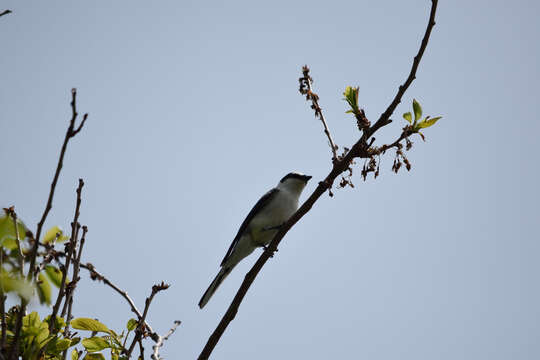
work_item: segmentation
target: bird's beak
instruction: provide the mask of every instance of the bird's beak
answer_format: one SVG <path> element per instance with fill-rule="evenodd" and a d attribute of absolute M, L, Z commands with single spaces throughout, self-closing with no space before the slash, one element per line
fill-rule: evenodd
<path fill-rule="evenodd" d="M 304 176 L 304 181 L 307 183 L 312 177 L 313 176 L 305 175 Z"/>

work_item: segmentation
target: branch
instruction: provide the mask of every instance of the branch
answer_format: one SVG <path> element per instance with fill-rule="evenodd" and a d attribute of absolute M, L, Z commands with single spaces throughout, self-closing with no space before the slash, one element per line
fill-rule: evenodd
<path fill-rule="evenodd" d="M 11 13 L 13 12 L 10 10 L 6 10 L 4 11 L 1 13 L 0 12 L 0 17 Z"/>
<path fill-rule="evenodd" d="M 311 108 L 315 111 L 315 117 L 320 119 L 322 123 L 324 128 L 324 132 L 328 138 L 331 149 L 333 154 L 332 161 L 333 162 L 337 161 L 337 152 L 336 154 L 337 147 L 334 143 L 330 133 L 329 129 L 325 120 L 321 109 L 318 103 L 319 98 L 317 94 L 312 91 L 312 83 L 313 79 L 310 77 L 309 72 L 310 71 L 307 65 L 302 67 L 303 76 L 299 80 L 300 85 L 299 90 L 301 94 L 306 96 L 306 100 L 312 102 Z"/>
<path fill-rule="evenodd" d="M 165 341 L 174 333 L 176 329 L 181 323 L 181 321 L 175 319 L 173 327 L 163 336 L 160 336 L 158 341 L 157 342 L 153 347 L 153 353 L 150 357 L 154 360 L 160 360 L 159 351 L 160 347 L 162 347 L 164 342 Z"/>
<path fill-rule="evenodd" d="M 145 325 L 145 321 L 151 302 L 156 294 L 161 291 L 168 289 L 169 285 L 162 282 L 160 284 L 152 286 L 152 290 L 151 295 L 147 298 L 145 302 L 145 306 L 142 317 L 139 319 L 139 323 L 135 331 L 135 335 L 133 340 L 127 353 L 127 358 L 129 359 L 134 348 L 137 342 L 140 341 L 144 332 Z"/>
<path fill-rule="evenodd" d="M 73 294 L 76 288 L 77 284 L 80 279 L 79 275 L 80 267 L 80 261 L 82 253 L 83 248 L 85 243 L 85 238 L 88 230 L 87 226 L 82 226 L 83 233 L 81 239 L 78 251 L 77 256 L 73 262 L 73 278 L 69 285 L 67 289 L 67 293 L 63 309 L 61 313 L 61 317 L 64 317 L 67 311 L 66 323 L 64 332 L 65 336 L 69 334 L 69 327 L 72 316 L 71 310 L 72 304 Z"/>
<path fill-rule="evenodd" d="M 139 359 L 144 359 L 144 348 L 142 343 L 142 339 L 139 339 L 138 341 L 140 354 Z"/>
<path fill-rule="evenodd" d="M 55 320 L 63 298 L 66 297 L 66 306 L 68 303 L 68 297 L 65 291 L 66 282 L 72 257 L 76 250 L 77 239 L 80 226 L 78 220 L 80 213 L 80 206 L 82 201 L 81 197 L 84 184 L 83 180 L 79 178 L 79 184 L 77 190 L 76 189 L 77 197 L 74 218 L 71 225 L 72 227 L 71 237 L 66 247 L 66 259 L 62 274 L 62 278 L 58 293 L 57 299 L 52 311 L 49 329 L 52 332 L 56 322 Z M 71 280 L 76 281 L 75 277 Z"/>
<path fill-rule="evenodd" d="M 88 114 L 84 115 L 83 120 L 75 130 L 75 121 L 78 115 L 76 108 L 76 90 L 74 87 L 71 91 L 72 97 L 71 103 L 72 115 L 69 126 L 66 132 L 63 144 L 61 150 L 56 170 L 54 175 L 45 209 L 37 226 L 35 241 L 30 254 L 30 265 L 28 275 L 28 280 L 31 280 L 34 273 L 36 260 L 42 229 L 49 212 L 52 208 L 52 206 L 55 190 L 60 173 L 63 166 L 63 161 L 69 140 L 75 136 L 82 128 L 87 118 Z"/>
<path fill-rule="evenodd" d="M 393 100 L 386 110 L 381 115 L 375 124 L 363 135 L 364 142 L 380 128 L 390 123 L 391 122 L 390 117 L 399 103 L 401 102 L 401 98 L 412 83 L 416 76 L 417 69 L 421 60 L 428 43 L 432 29 L 435 25 L 435 17 L 438 0 L 431 0 L 432 4 L 430 13 L 430 17 L 419 49 L 417 54 L 414 58 L 410 72 L 404 83 L 399 87 L 398 91 Z"/>
<path fill-rule="evenodd" d="M 266 249 L 260 256 L 246 276 L 232 302 L 216 328 L 209 338 L 198 359 L 208 359 L 229 324 L 235 317 L 239 307 L 245 295 L 258 274 L 264 265 L 277 249 L 279 244 L 287 232 L 311 209 L 313 205 L 326 190 L 329 189 L 334 180 L 344 171 L 348 168 L 350 163 L 356 157 L 367 157 L 370 155 L 367 147 L 366 140 L 376 132 L 381 127 L 389 123 L 389 118 L 400 101 L 403 94 L 414 79 L 417 68 L 426 46 L 432 29 L 435 24 L 434 18 L 437 5 L 437 0 L 432 0 L 432 4 L 430 18 L 419 51 L 414 60 L 412 68 L 408 78 L 400 88 L 396 96 L 390 105 L 377 122 L 370 128 L 366 130 L 361 138 L 356 142 L 348 153 L 342 158 L 335 162 L 331 171 L 302 205 L 280 229 Z"/>
<path fill-rule="evenodd" d="M 14 227 L 15 234 L 15 238 L 18 252 L 19 268 L 21 277 L 25 276 L 24 275 L 23 273 L 24 269 L 24 255 L 21 246 L 19 231 L 17 224 L 17 215 L 14 209 L 14 205 L 8 208 L 3 210 L 7 210 L 8 215 L 12 218 Z"/>
<path fill-rule="evenodd" d="M 97 271 L 95 267 L 90 262 L 85 264 L 80 264 L 80 267 L 85 269 L 90 272 L 90 276 L 92 280 L 102 281 L 102 282 L 110 287 L 123 297 L 129 304 L 132 311 L 137 315 L 139 322 L 142 317 L 142 315 L 138 309 L 133 301 L 127 293 L 127 292 L 121 289 L 114 284 L 103 275 Z M 154 332 L 149 324 L 145 322 L 144 324 L 146 329 L 150 332 L 150 336 L 156 343 L 159 339 L 159 335 L 155 332 Z"/>
<path fill-rule="evenodd" d="M 4 295 L 3 288 L 0 294 L 0 298 L 1 324 L 1 332 L 0 349 L 0 353 L 4 353 L 7 337 L 7 325 L 6 320 L 5 305 L 5 301 L 7 297 Z M 0 253 L 0 257 L 4 257 L 3 256 L 3 250 L 0 250 L 2 253 Z"/>

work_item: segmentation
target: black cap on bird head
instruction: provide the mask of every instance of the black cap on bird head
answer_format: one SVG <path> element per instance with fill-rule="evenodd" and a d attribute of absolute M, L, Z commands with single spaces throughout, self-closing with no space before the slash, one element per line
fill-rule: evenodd
<path fill-rule="evenodd" d="M 302 181 L 306 183 L 312 178 L 312 176 L 306 175 L 296 172 L 292 172 L 284 176 L 280 181 L 280 183 L 283 183 L 285 180 L 290 179 L 297 179 Z"/>

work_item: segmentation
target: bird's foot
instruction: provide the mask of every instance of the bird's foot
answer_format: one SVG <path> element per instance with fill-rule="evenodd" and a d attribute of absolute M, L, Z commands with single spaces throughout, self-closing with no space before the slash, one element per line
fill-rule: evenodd
<path fill-rule="evenodd" d="M 276 247 L 275 251 L 273 251 L 270 255 L 271 258 L 273 258 L 274 254 L 274 252 L 277 252 L 278 250 Z M 263 250 L 265 251 L 268 250 L 268 246 L 263 246 Z"/>

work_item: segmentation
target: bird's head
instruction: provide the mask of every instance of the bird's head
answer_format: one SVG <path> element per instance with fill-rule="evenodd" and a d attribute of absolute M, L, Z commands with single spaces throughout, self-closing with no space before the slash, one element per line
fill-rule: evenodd
<path fill-rule="evenodd" d="M 306 175 L 296 172 L 291 172 L 282 178 L 279 183 L 277 187 L 280 189 L 285 189 L 291 191 L 300 192 L 303 190 L 307 183 L 313 176 Z"/>

